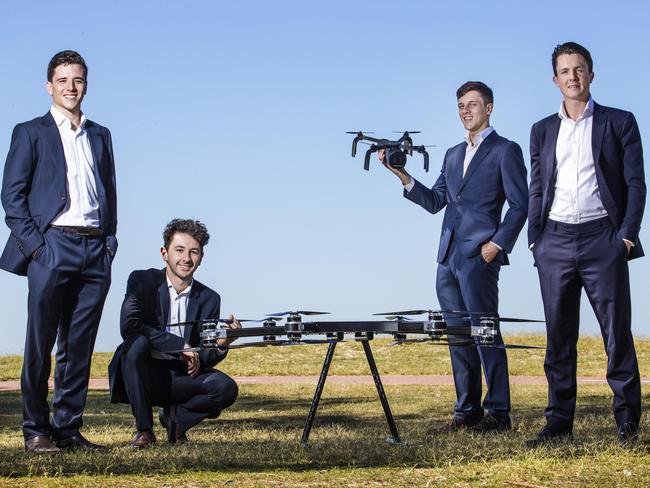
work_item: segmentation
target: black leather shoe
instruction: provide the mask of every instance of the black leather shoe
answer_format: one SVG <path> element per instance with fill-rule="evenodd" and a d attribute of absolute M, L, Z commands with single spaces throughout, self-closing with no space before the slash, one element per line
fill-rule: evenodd
<path fill-rule="evenodd" d="M 78 450 L 93 451 L 97 452 L 102 451 L 107 451 L 108 447 L 90 442 L 80 434 L 75 435 L 58 441 L 58 447 L 65 450 Z"/>
<path fill-rule="evenodd" d="M 488 413 L 480 422 L 470 428 L 471 431 L 479 433 L 487 433 L 504 431 L 508 431 L 512 429 L 512 425 L 510 420 L 508 417 L 507 421 L 500 421 L 495 417 Z"/>
<path fill-rule="evenodd" d="M 161 426 L 166 430 L 168 442 L 171 444 L 177 443 L 187 443 L 189 440 L 185 432 L 181 432 L 176 421 L 176 405 L 172 405 L 163 409 L 159 409 L 158 416 Z"/>
<path fill-rule="evenodd" d="M 38 435 L 25 440 L 25 449 L 27 452 L 40 453 L 48 453 L 59 452 L 61 449 L 58 447 L 56 442 L 48 436 L 44 435 Z"/>
<path fill-rule="evenodd" d="M 618 427 L 618 433 L 617 435 L 619 443 L 625 446 L 633 445 L 637 443 L 639 439 L 639 426 L 631 422 L 627 422 Z"/>
<path fill-rule="evenodd" d="M 151 431 L 140 431 L 142 432 L 137 432 L 133 440 L 128 447 L 135 449 L 145 449 L 151 447 L 155 444 L 156 440 L 155 434 Z"/>
<path fill-rule="evenodd" d="M 462 418 L 456 417 L 452 417 L 443 425 L 435 429 L 434 433 L 439 434 L 446 434 L 460 430 L 466 428 L 470 428 L 476 425 L 481 422 L 482 418 L 472 417 Z"/>
<path fill-rule="evenodd" d="M 537 435 L 536 438 L 526 441 L 525 445 L 529 448 L 535 448 L 557 442 L 573 440 L 572 430 L 569 428 L 555 427 L 547 424 Z"/>

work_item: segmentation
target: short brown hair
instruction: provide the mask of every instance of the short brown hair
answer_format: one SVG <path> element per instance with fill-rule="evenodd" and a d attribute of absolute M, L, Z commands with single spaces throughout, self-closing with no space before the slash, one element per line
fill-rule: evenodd
<path fill-rule="evenodd" d="M 188 219 L 174 219 L 168 223 L 163 232 L 164 249 L 169 249 L 169 247 L 173 238 L 176 233 L 186 233 L 192 236 L 199 244 L 202 252 L 203 252 L 203 247 L 208 244 L 210 236 L 205 225 L 199 221 Z"/>
<path fill-rule="evenodd" d="M 480 81 L 469 81 L 460 86 L 456 93 L 456 98 L 459 99 L 463 96 L 470 91 L 476 91 L 480 93 L 485 103 L 486 104 L 493 103 L 493 93 L 491 89 L 484 83 Z"/>
<path fill-rule="evenodd" d="M 585 60 L 587 62 L 589 73 L 593 73 L 593 61 L 590 52 L 586 48 L 579 44 L 574 42 L 564 42 L 566 43 L 556 45 L 552 55 L 552 64 L 554 75 L 557 76 L 557 58 L 561 55 L 568 54 L 566 55 L 575 54 L 581 55 Z"/>
<path fill-rule="evenodd" d="M 70 50 L 64 50 L 54 55 L 48 64 L 47 73 L 47 80 L 52 82 L 55 69 L 61 65 L 65 65 L 76 64 L 81 65 L 84 71 L 84 79 L 87 79 L 88 69 L 84 59 L 78 52 Z"/>

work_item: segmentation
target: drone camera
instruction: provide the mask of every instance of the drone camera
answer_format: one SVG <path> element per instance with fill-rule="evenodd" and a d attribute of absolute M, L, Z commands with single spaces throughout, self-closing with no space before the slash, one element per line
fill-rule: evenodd
<path fill-rule="evenodd" d="M 405 168 L 407 156 L 405 152 L 401 150 L 397 145 L 392 147 L 387 147 L 385 154 L 385 160 L 388 165 L 397 169 Z"/>
<path fill-rule="evenodd" d="M 496 320 L 493 318 L 481 318 L 479 327 L 472 326 L 471 331 L 471 335 L 478 337 L 480 344 L 489 345 L 494 344 L 494 341 L 497 334 L 496 324 Z"/>

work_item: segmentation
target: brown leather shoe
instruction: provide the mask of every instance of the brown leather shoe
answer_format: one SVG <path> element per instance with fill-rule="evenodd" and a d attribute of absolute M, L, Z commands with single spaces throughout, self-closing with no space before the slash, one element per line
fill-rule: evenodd
<path fill-rule="evenodd" d="M 479 422 L 475 425 L 469 428 L 472 431 L 478 433 L 490 433 L 495 432 L 508 431 L 512 430 L 512 423 L 508 417 L 506 421 L 502 421 L 490 414 L 488 414 Z"/>
<path fill-rule="evenodd" d="M 84 436 L 80 434 L 75 435 L 64 439 L 60 439 L 58 442 L 58 447 L 65 450 L 75 450 L 96 451 L 107 451 L 108 447 L 90 442 Z"/>
<path fill-rule="evenodd" d="M 58 447 L 56 442 L 48 436 L 44 435 L 38 435 L 25 440 L 25 449 L 27 452 L 40 453 L 48 453 L 59 452 L 61 449 Z"/>
<path fill-rule="evenodd" d="M 152 447 L 155 444 L 156 440 L 155 434 L 151 431 L 144 431 L 140 432 L 137 432 L 133 440 L 130 444 L 130 447 L 134 449 L 144 449 Z"/>

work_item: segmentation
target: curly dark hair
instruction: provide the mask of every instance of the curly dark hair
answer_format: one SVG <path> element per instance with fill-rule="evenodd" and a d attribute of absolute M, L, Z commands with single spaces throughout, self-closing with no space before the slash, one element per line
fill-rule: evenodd
<path fill-rule="evenodd" d="M 492 90 L 484 83 L 480 81 L 469 81 L 460 86 L 456 93 L 456 98 L 459 99 L 463 96 L 470 91 L 475 91 L 479 92 L 483 99 L 486 105 L 490 103 L 493 103 L 494 99 Z"/>
<path fill-rule="evenodd" d="M 192 236 L 196 240 L 198 241 L 202 252 L 203 252 L 203 247 L 208 244 L 210 236 L 205 225 L 199 221 L 188 219 L 174 219 L 168 223 L 163 232 L 164 247 L 168 250 L 175 233 L 186 233 Z"/>
<path fill-rule="evenodd" d="M 590 52 L 586 48 L 579 44 L 574 42 L 564 42 L 566 43 L 556 45 L 552 54 L 552 64 L 554 75 L 557 76 L 557 58 L 561 55 L 568 54 L 566 55 L 575 54 L 581 55 L 585 60 L 587 62 L 589 73 L 593 73 L 593 61 Z"/>
<path fill-rule="evenodd" d="M 47 73 L 47 80 L 51 82 L 53 81 L 53 77 L 56 67 L 63 65 L 77 64 L 81 65 L 84 71 L 84 79 L 87 79 L 88 69 L 84 59 L 78 52 L 70 50 L 64 50 L 54 55 L 48 64 Z"/>

